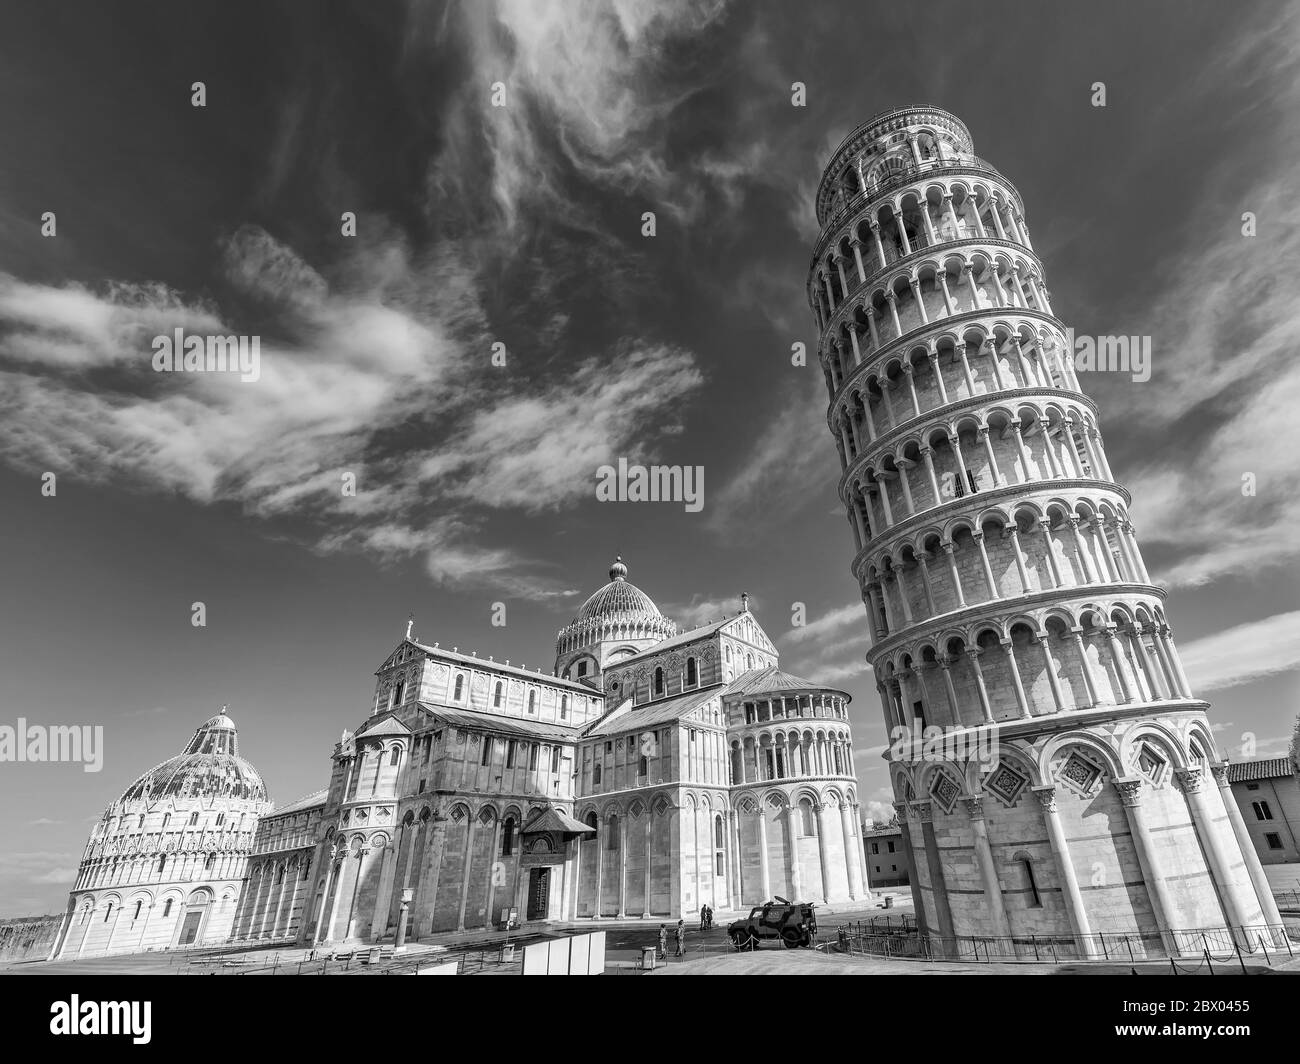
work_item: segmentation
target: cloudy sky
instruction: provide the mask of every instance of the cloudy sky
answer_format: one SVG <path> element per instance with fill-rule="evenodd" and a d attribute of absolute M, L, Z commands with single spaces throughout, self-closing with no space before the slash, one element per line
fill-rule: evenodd
<path fill-rule="evenodd" d="M 366 714 L 376 668 L 415 615 L 418 637 L 551 670 L 555 635 L 621 552 L 633 580 L 684 626 L 735 611 L 743 590 L 792 671 L 849 689 L 864 797 L 884 799 L 879 701 L 862 659 L 867 642 L 819 369 L 790 365 L 791 344 L 815 342 L 803 286 L 816 229 L 811 196 L 829 151 L 854 126 L 888 107 L 930 102 L 958 113 L 987 157 L 1019 187 L 1058 313 L 1081 333 L 1152 336 L 1152 378 L 1092 375 L 1112 467 L 1134 493 L 1133 515 L 1152 576 L 1171 589 L 1170 617 L 1195 689 L 1210 698 L 1224 753 L 1281 754 L 1298 707 L 1300 448 L 1295 166 L 1300 153 L 1300 10 L 1276 4 L 1169 3 L 914 5 L 613 2 L 71 4 L 8 5 L 0 22 L 0 720 L 105 726 L 104 771 L 69 765 L 4 765 L 0 916 L 61 910 L 89 825 L 136 775 L 180 749 L 199 721 L 229 702 L 247 755 L 283 804 L 326 783 L 332 742 Z M 178 328 L 261 337 L 261 379 L 152 373 L 150 339 Z M 596 501 L 596 467 L 618 460 L 703 466 L 705 507 Z M 1107 107 L 1091 106 L 1093 83 L 1106 83 Z M 41 496 L 42 473 L 57 474 L 57 495 Z M 192 603 L 205 603 L 207 627 L 191 626 Z M 791 106 L 793 82 L 807 85 L 806 107 Z M 506 604 L 507 627 L 491 626 L 494 603 Z M 791 628 L 796 602 L 812 623 Z"/>

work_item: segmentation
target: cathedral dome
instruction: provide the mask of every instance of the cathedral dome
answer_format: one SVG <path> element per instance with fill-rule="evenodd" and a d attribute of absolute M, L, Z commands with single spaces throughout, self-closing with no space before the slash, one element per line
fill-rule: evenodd
<path fill-rule="evenodd" d="M 606 620 L 635 624 L 668 623 L 647 594 L 626 580 L 627 568 L 619 556 L 609 570 L 610 581 L 587 599 L 574 618 L 574 624 L 591 621 Z"/>
<path fill-rule="evenodd" d="M 627 580 L 627 567 L 619 556 L 608 571 L 610 580 L 586 600 L 572 621 L 558 632 L 556 674 L 570 678 L 569 666 L 573 665 L 573 676 L 580 679 L 593 676 L 610 660 L 637 652 L 677 633 L 677 625 L 663 615 L 650 597 Z"/>
<path fill-rule="evenodd" d="M 256 767 L 238 755 L 238 738 L 234 723 L 224 712 L 210 718 L 199 727 L 183 752 L 171 758 L 140 776 L 122 795 L 118 802 L 139 798 L 156 799 L 166 797 L 185 799 L 221 797 L 265 802 L 267 798 L 265 786 Z"/>

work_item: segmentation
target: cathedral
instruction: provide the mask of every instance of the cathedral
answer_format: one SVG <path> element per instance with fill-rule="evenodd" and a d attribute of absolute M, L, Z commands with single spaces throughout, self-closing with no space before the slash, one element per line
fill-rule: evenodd
<path fill-rule="evenodd" d="M 621 557 L 559 636 L 551 675 L 422 643 L 408 633 L 381 664 L 369 713 L 334 746 L 327 788 L 273 812 L 259 775 L 238 753 L 235 725 L 224 713 L 204 722 L 182 754 L 143 775 L 110 807 L 92 831 L 52 958 L 227 943 L 374 943 L 518 923 L 620 919 L 677 920 L 709 906 L 722 914 L 779 897 L 831 906 L 869 903 L 846 693 L 783 672 L 777 651 L 742 596 L 737 614 L 682 633 L 628 577 Z"/>

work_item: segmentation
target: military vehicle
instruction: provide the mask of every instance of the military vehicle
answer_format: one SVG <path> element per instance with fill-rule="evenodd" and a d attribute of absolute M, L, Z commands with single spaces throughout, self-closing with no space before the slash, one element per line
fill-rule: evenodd
<path fill-rule="evenodd" d="M 728 927 L 728 936 L 736 950 L 751 950 L 759 947 L 763 942 L 779 940 L 786 949 L 813 946 L 817 927 L 814 906 L 808 903 L 792 903 L 778 896 L 760 906 L 753 907 L 748 917 L 731 923 Z"/>

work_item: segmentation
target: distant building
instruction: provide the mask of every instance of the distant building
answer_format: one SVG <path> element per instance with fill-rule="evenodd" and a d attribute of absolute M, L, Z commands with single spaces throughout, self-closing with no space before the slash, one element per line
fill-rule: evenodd
<path fill-rule="evenodd" d="M 866 854 L 869 888 L 874 891 L 890 888 L 906 887 L 910 885 L 910 873 L 907 857 L 907 851 L 902 839 L 902 829 L 897 823 L 866 829 L 863 836 Z"/>
<path fill-rule="evenodd" d="M 1300 780 L 1289 757 L 1277 757 L 1230 764 L 1227 771 L 1231 789 L 1259 858 L 1274 889 L 1294 890 L 1300 885 Z M 1277 868 L 1284 864 L 1291 868 Z"/>

